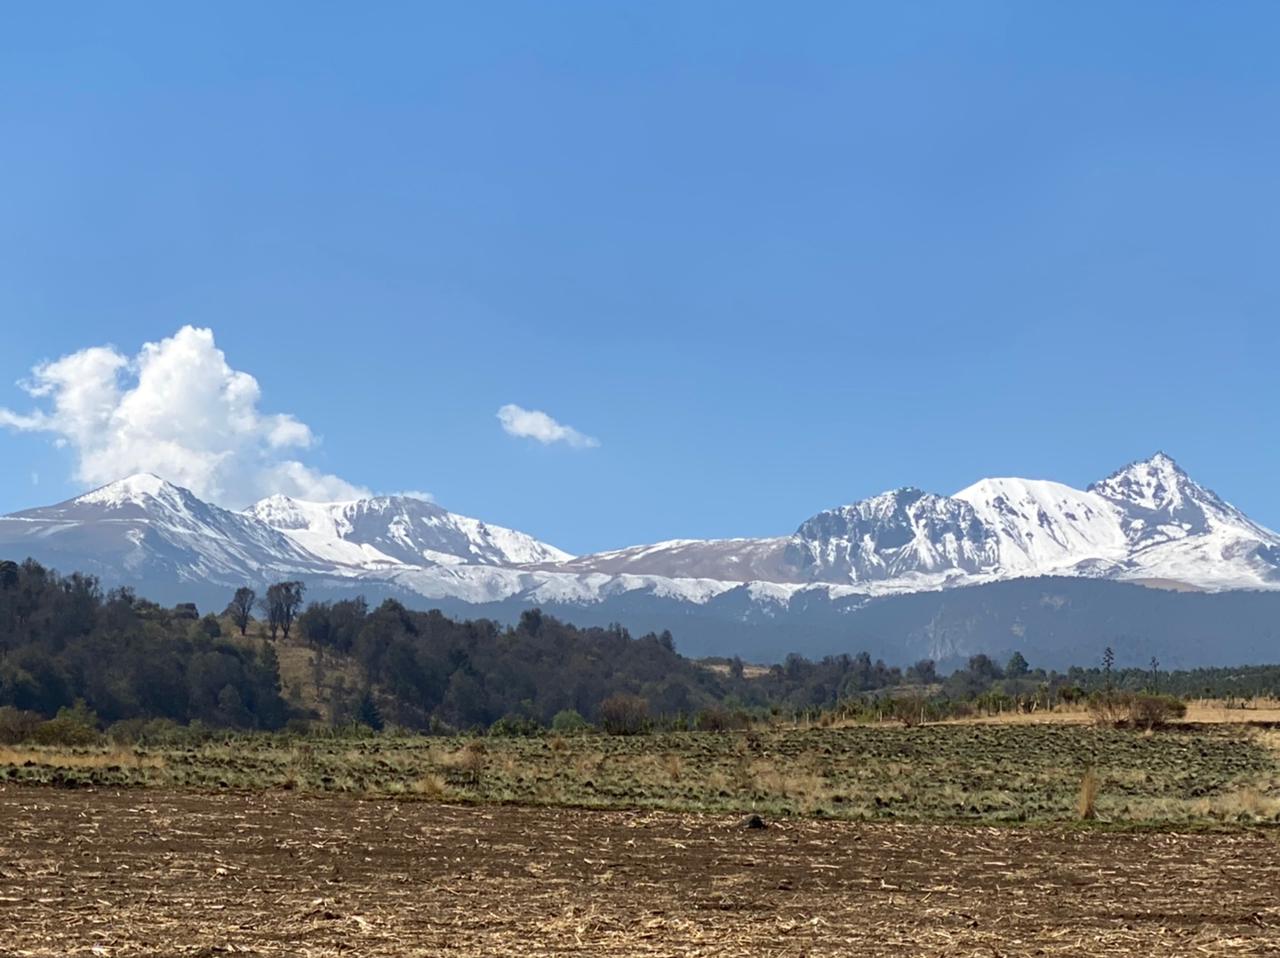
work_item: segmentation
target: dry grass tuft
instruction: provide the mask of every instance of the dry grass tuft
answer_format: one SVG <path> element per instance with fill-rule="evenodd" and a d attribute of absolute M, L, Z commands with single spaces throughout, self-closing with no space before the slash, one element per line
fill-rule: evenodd
<path fill-rule="evenodd" d="M 662 759 L 662 766 L 669 780 L 674 783 L 680 781 L 683 769 L 683 763 L 681 757 L 677 754 L 672 752 L 664 755 Z"/>
<path fill-rule="evenodd" d="M 1082 777 L 1077 798 L 1077 813 L 1079 818 L 1084 821 L 1093 821 L 1096 817 L 1096 804 L 1099 788 L 1099 779 L 1095 770 L 1091 766 Z"/>
<path fill-rule="evenodd" d="M 142 754 L 126 749 L 116 749 L 104 752 L 77 753 L 43 749 L 0 747 L 0 765 L 21 766 L 31 764 L 59 768 L 109 768 L 114 767 L 137 768 L 162 768 L 166 763 L 162 756 L 151 754 Z"/>
<path fill-rule="evenodd" d="M 413 794 L 432 799 L 443 799 L 451 794 L 444 776 L 434 773 L 430 773 L 419 778 L 410 784 L 410 790 Z"/>
<path fill-rule="evenodd" d="M 574 761 L 574 774 L 580 780 L 595 778 L 601 773 L 605 757 L 604 752 L 595 751 L 578 755 Z"/>
<path fill-rule="evenodd" d="M 482 741 L 472 740 L 459 749 L 444 756 L 439 763 L 445 768 L 445 778 L 447 782 L 472 786 L 479 786 L 487 764 L 488 748 Z"/>
<path fill-rule="evenodd" d="M 1257 822 L 1274 821 L 1280 819 L 1280 799 L 1270 797 L 1254 786 L 1248 786 L 1222 794 L 1199 800 L 1191 804 L 1191 811 L 1196 817 L 1232 822 Z"/>

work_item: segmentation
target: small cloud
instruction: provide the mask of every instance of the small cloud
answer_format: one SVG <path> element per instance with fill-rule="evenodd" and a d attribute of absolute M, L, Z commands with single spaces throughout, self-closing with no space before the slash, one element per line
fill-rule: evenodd
<path fill-rule="evenodd" d="M 415 499 L 430 503 L 435 503 L 435 498 L 433 494 L 429 492 L 418 490 L 404 490 L 393 494 L 399 497 Z"/>
<path fill-rule="evenodd" d="M 40 477 L 38 472 L 33 471 L 30 475 L 32 485 L 39 485 Z"/>
<path fill-rule="evenodd" d="M 45 427 L 46 419 L 43 415 L 36 413 L 29 415 L 22 415 L 15 413 L 8 409 L 0 407 L 0 425 L 16 431 L 36 431 Z M 21 384 L 26 388 L 26 383 Z"/>
<path fill-rule="evenodd" d="M 506 404 L 499 409 L 497 415 L 505 432 L 513 437 L 533 439 L 545 445 L 562 442 L 574 448 L 594 448 L 600 445 L 598 440 L 582 433 L 572 427 L 562 424 L 544 412 L 536 410 L 528 410 L 514 404 Z"/>

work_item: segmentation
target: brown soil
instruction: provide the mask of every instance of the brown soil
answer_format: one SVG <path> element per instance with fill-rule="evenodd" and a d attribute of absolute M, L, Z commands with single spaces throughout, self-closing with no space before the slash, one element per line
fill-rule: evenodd
<path fill-rule="evenodd" d="M 75 791 L 9 786 L 0 789 L 0 955 L 269 955 L 274 956 L 555 955 L 1239 955 L 1280 953 L 1280 856 L 1271 833 L 1176 834 L 786 821 L 748 832 L 736 818 L 491 806 L 468 807 L 276 793 L 212 795 L 163 791 Z"/>

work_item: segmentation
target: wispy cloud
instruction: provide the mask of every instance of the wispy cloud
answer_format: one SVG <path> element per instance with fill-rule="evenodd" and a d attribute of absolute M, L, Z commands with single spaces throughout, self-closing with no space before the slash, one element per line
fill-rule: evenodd
<path fill-rule="evenodd" d="M 185 326 L 171 337 L 146 344 L 132 358 L 109 346 L 94 346 L 36 366 L 22 387 L 37 402 L 34 410 L 20 413 L 0 407 L 0 425 L 17 431 L 50 433 L 56 444 L 75 451 L 75 478 L 87 484 L 103 484 L 136 472 L 149 471 L 187 487 L 201 497 L 238 507 L 264 495 L 280 492 L 308 499 L 349 499 L 368 493 L 336 476 L 317 471 L 296 458 L 296 452 L 312 447 L 316 440 L 308 426 L 287 413 L 263 413 L 259 408 L 261 390 L 255 377 L 230 367 L 211 330 Z"/>
<path fill-rule="evenodd" d="M 393 494 L 401 497 L 415 499 L 430 503 L 435 503 L 435 496 L 431 493 L 426 491 L 409 489 L 400 491 Z"/>
<path fill-rule="evenodd" d="M 599 441 L 557 421 L 545 412 L 525 409 L 515 404 L 506 404 L 498 410 L 497 417 L 506 433 L 515 437 L 532 439 L 544 444 L 563 443 L 574 448 L 594 448 L 600 445 Z"/>

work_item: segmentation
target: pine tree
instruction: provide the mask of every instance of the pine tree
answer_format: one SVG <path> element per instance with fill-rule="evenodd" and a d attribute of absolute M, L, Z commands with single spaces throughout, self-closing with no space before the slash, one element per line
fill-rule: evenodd
<path fill-rule="evenodd" d="M 380 711 L 370 689 L 366 689 L 362 695 L 356 710 L 356 721 L 376 731 L 381 731 L 384 727 L 384 722 Z"/>
<path fill-rule="evenodd" d="M 1021 677 L 1027 675 L 1030 670 L 1029 664 L 1020 651 L 1015 651 L 1010 658 L 1005 669 L 1005 674 L 1010 677 L 1015 678 Z"/>

